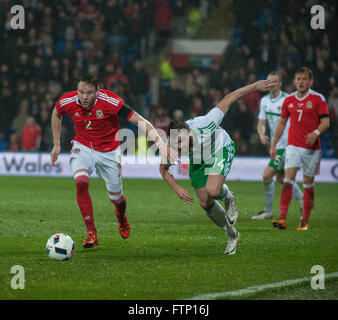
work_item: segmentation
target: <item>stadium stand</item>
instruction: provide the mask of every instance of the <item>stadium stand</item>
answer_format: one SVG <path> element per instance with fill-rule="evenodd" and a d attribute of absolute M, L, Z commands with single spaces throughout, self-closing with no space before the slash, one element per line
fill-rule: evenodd
<path fill-rule="evenodd" d="M 222 1 L 191 0 L 186 1 L 176 0 L 59 0 L 25 0 L 19 1 L 3 0 L 0 5 L 0 112 L 0 150 L 22 150 L 21 137 L 23 125 L 29 116 L 33 116 L 41 130 L 40 151 L 51 151 L 51 132 L 49 124 L 50 113 L 57 99 L 63 92 L 73 90 L 78 76 L 84 72 L 90 72 L 100 78 L 102 86 L 116 92 L 145 116 L 154 117 L 154 123 L 163 123 L 157 117 L 167 118 L 182 112 L 185 119 L 205 112 L 213 106 L 228 92 L 253 81 L 264 78 L 270 70 L 279 70 L 284 76 L 284 89 L 288 92 L 293 91 L 292 78 L 296 68 L 304 64 L 313 69 L 315 76 L 314 89 L 324 94 L 330 107 L 332 125 L 322 140 L 324 157 L 337 157 L 338 97 L 338 50 L 334 32 L 338 29 L 337 11 L 334 0 L 322 1 L 327 13 L 325 30 L 310 30 L 310 13 L 314 1 L 295 2 L 290 0 L 248 1 L 241 0 L 233 1 L 231 5 L 234 22 L 229 46 L 221 59 L 212 62 L 209 69 L 192 68 L 187 71 L 182 84 L 179 72 L 171 67 L 166 50 L 168 44 L 173 37 L 185 37 L 198 38 L 204 23 L 212 12 L 221 10 Z M 238 153 L 244 155 L 265 155 L 266 151 L 259 143 L 255 127 L 260 96 L 256 93 L 246 97 L 233 108 L 222 124 L 236 141 Z M 26 9 L 26 30 L 12 30 L 10 26 L 10 6 L 21 3 Z M 152 93 L 151 80 L 155 69 L 166 77 L 159 87 L 159 105 L 152 105 Z M 69 150 L 73 130 L 71 122 L 66 117 L 63 122 L 63 151 Z M 149 67 L 149 59 L 156 61 L 158 65 Z"/>

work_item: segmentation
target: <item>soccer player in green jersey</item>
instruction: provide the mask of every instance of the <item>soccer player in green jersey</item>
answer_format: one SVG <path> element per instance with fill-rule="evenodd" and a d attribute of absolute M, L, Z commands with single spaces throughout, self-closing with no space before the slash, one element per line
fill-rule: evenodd
<path fill-rule="evenodd" d="M 260 109 L 258 119 L 257 131 L 263 145 L 270 146 L 270 142 L 272 142 L 274 138 L 274 134 L 278 121 L 279 121 L 283 102 L 288 95 L 281 90 L 282 84 L 282 75 L 278 72 L 273 71 L 268 74 L 267 78 L 276 81 L 276 84 L 270 89 L 268 94 L 263 97 L 260 102 Z M 277 155 L 275 159 L 271 159 L 265 168 L 263 174 L 264 192 L 265 208 L 252 218 L 260 220 L 272 218 L 272 208 L 275 190 L 275 182 L 273 179 L 275 175 L 277 181 L 283 184 L 284 176 L 284 167 L 285 151 L 287 143 L 287 139 L 289 124 L 288 122 L 286 127 L 287 127 L 277 145 Z M 297 183 L 295 183 L 293 189 L 293 197 L 299 201 L 301 211 L 302 213 L 303 201 L 303 194 Z M 266 134 L 266 122 L 268 122 L 270 133 L 270 139 Z"/>
<path fill-rule="evenodd" d="M 169 142 L 172 147 L 180 152 L 181 156 L 188 155 L 190 164 L 189 171 L 191 183 L 199 200 L 199 204 L 206 212 L 208 216 L 213 222 L 227 233 L 228 237 L 227 245 L 224 253 L 230 255 L 235 254 L 240 238 L 240 234 L 234 227 L 238 217 L 238 212 L 234 196 L 225 183 L 226 177 L 230 171 L 235 152 L 235 145 L 228 134 L 220 125 L 224 115 L 228 112 L 230 105 L 242 97 L 257 90 L 262 91 L 267 91 L 273 86 L 275 82 L 271 80 L 261 80 L 254 83 L 238 89 L 228 94 L 213 108 L 204 116 L 197 117 L 186 121 L 172 121 L 169 128 Z M 160 172 L 163 178 L 171 187 L 182 200 L 191 205 L 193 200 L 189 192 L 176 182 L 170 170 L 170 164 L 160 164 Z M 217 200 L 223 201 L 224 207 L 220 204 Z"/>

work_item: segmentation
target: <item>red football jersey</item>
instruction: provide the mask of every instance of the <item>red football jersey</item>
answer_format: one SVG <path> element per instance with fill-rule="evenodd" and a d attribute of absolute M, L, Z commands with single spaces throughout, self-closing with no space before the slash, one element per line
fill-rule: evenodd
<path fill-rule="evenodd" d="M 320 116 L 325 115 L 329 115 L 328 107 L 324 96 L 315 91 L 309 89 L 309 92 L 302 98 L 297 98 L 297 92 L 290 94 L 284 101 L 283 106 L 282 104 L 281 118 L 286 119 L 290 117 L 290 126 L 288 134 L 288 145 L 291 145 L 309 149 L 321 149 L 319 137 L 314 144 L 310 146 L 306 144 L 306 135 L 312 132 L 318 128 L 320 121 Z"/>
<path fill-rule="evenodd" d="M 83 108 L 79 103 L 79 98 L 76 90 L 62 95 L 56 104 L 56 109 L 59 115 L 70 114 L 75 126 L 75 140 L 88 147 L 101 152 L 108 152 L 117 148 L 121 144 L 116 135 L 119 129 L 119 124 L 117 115 L 124 103 L 124 100 L 114 93 L 108 90 L 100 89 L 93 107 L 90 109 Z"/>

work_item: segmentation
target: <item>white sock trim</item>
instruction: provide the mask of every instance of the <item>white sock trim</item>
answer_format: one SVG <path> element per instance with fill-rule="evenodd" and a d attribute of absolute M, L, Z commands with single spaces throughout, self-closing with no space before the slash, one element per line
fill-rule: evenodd
<path fill-rule="evenodd" d="M 315 183 L 311 183 L 313 184 L 303 184 L 303 187 L 306 188 L 312 188 L 313 187 Z"/>
<path fill-rule="evenodd" d="M 295 181 L 290 179 L 284 178 L 283 182 L 286 183 L 288 183 L 294 185 Z"/>
<path fill-rule="evenodd" d="M 122 189 L 119 195 L 111 195 L 108 191 L 107 193 L 109 198 L 114 201 L 120 199 L 122 196 Z"/>
<path fill-rule="evenodd" d="M 88 172 L 84 171 L 81 171 L 74 174 L 74 179 L 78 178 L 80 176 L 85 176 L 89 177 L 89 176 Z"/>

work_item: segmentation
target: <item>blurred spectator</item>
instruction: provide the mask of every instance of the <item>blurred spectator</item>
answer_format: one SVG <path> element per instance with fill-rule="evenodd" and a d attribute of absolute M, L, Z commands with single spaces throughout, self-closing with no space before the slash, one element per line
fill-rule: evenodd
<path fill-rule="evenodd" d="M 221 71 L 219 63 L 216 61 L 212 61 L 210 65 L 209 80 L 209 88 L 220 90 L 222 90 L 222 71 Z"/>
<path fill-rule="evenodd" d="M 232 138 L 235 143 L 236 147 L 236 154 L 241 155 L 248 155 L 249 151 L 249 147 L 248 142 L 244 139 L 242 138 L 241 133 L 239 129 L 235 129 L 235 130 L 233 133 Z"/>
<path fill-rule="evenodd" d="M 199 10 L 195 6 L 191 5 L 189 9 L 189 11 L 187 19 L 187 23 L 186 27 L 187 35 L 190 37 L 195 37 L 198 33 L 202 22 L 201 17 Z"/>
<path fill-rule="evenodd" d="M 11 152 L 20 151 L 20 140 L 17 134 L 16 133 L 12 133 L 14 134 L 11 134 L 10 138 L 8 151 L 13 151 Z"/>
<path fill-rule="evenodd" d="M 172 27 L 175 37 L 179 37 L 185 35 L 186 29 L 185 25 L 186 25 L 185 7 L 184 2 L 183 0 L 176 0 L 175 2 L 174 0 L 172 23 Z"/>
<path fill-rule="evenodd" d="M 187 96 L 187 101 L 188 107 L 183 110 L 187 109 L 190 110 L 190 107 L 193 103 L 194 98 L 198 98 L 202 101 L 202 105 L 205 106 L 206 102 L 206 98 L 204 94 L 202 93 L 202 89 L 201 85 L 197 83 L 193 83 L 191 86 L 191 88 L 188 95 Z"/>
<path fill-rule="evenodd" d="M 203 103 L 202 99 L 196 96 L 196 97 L 193 98 L 192 104 L 190 107 L 190 113 L 189 118 L 193 118 L 199 116 L 204 115 L 204 112 Z"/>
<path fill-rule="evenodd" d="M 318 58 L 320 59 L 317 59 L 316 67 L 314 71 L 314 89 L 324 95 L 324 96 L 327 100 L 329 96 L 330 87 L 329 72 L 328 68 L 326 68 L 324 60 L 322 58 Z"/>
<path fill-rule="evenodd" d="M 176 79 L 174 79 L 170 81 L 170 86 L 168 90 L 166 90 L 163 96 L 162 101 L 163 108 L 170 114 L 168 115 L 172 115 L 172 112 L 176 109 L 180 109 L 184 111 L 182 112 L 188 113 L 187 99 L 185 93 L 178 85 L 178 83 Z"/>
<path fill-rule="evenodd" d="M 182 110 L 178 109 L 173 112 L 173 116 L 172 120 L 178 121 L 183 120 L 184 120 L 184 114 Z"/>
<path fill-rule="evenodd" d="M 139 110 L 143 116 L 147 118 L 149 114 L 149 109 L 146 104 L 145 97 L 149 89 L 149 84 L 148 80 L 149 78 L 148 74 L 145 70 L 141 61 L 137 60 L 133 63 L 133 67 L 130 73 L 130 84 L 132 103 L 133 107 Z"/>
<path fill-rule="evenodd" d="M 185 92 L 189 95 L 194 95 L 194 91 L 197 90 L 203 94 L 201 95 L 205 94 L 204 90 L 205 90 L 208 84 L 208 78 L 206 75 L 202 74 L 201 70 L 197 68 L 194 68 L 187 76 L 185 82 Z M 198 89 L 195 87 L 198 86 Z"/>
<path fill-rule="evenodd" d="M 153 1 L 151 0 L 142 0 L 141 3 L 140 15 L 141 15 L 140 19 L 141 19 L 140 27 L 141 41 L 141 49 L 140 49 L 142 56 L 145 56 L 150 53 L 151 45 L 152 47 L 151 40 L 152 32 L 154 20 L 154 14 Z"/>
<path fill-rule="evenodd" d="M 254 114 L 255 114 L 258 112 L 261 96 L 259 92 L 255 91 L 243 97 L 243 102 L 247 105 L 250 112 Z M 250 84 L 256 81 L 256 77 L 255 74 L 251 73 L 248 78 L 248 83 L 246 84 Z"/>
<path fill-rule="evenodd" d="M 159 68 L 160 68 L 160 70 L 161 88 L 162 88 L 166 89 L 170 87 L 170 81 L 174 79 L 175 79 L 176 75 L 174 70 L 170 62 L 170 58 L 169 55 L 167 55 L 162 58 Z"/>
<path fill-rule="evenodd" d="M 39 125 L 37 124 L 35 119 L 33 116 L 29 116 L 27 119 L 25 124 L 22 130 L 21 137 L 21 149 L 24 151 L 37 151 L 40 149 L 41 139 L 41 129 Z"/>
<path fill-rule="evenodd" d="M 107 89 L 111 90 L 118 84 L 122 84 L 126 89 L 127 91 L 129 88 L 129 79 L 128 77 L 124 72 L 123 68 L 120 66 L 119 65 L 116 69 L 116 70 L 112 77 L 112 87 Z"/>
<path fill-rule="evenodd" d="M 152 122 L 153 126 L 157 129 L 159 129 L 163 130 L 167 135 L 169 126 L 171 120 L 162 107 L 158 107 L 155 109 L 155 113 L 153 119 L 152 117 Z M 160 133 L 159 133 L 162 137 L 163 138 L 162 134 Z"/>
<path fill-rule="evenodd" d="M 251 134 L 253 133 L 254 117 L 252 113 L 249 109 L 243 98 L 238 101 L 238 107 L 234 112 L 234 117 L 235 127 L 238 131 L 239 129 L 241 139 L 243 139 L 248 143 L 249 143 Z"/>
<path fill-rule="evenodd" d="M 158 53 L 160 49 L 164 49 L 170 36 L 171 28 L 171 23 L 173 12 L 169 0 L 154 0 L 154 26 L 156 33 L 155 52 Z"/>
<path fill-rule="evenodd" d="M 19 107 L 19 111 L 18 113 L 13 120 L 12 124 L 12 128 L 13 130 L 18 136 L 20 139 L 22 136 L 22 132 L 23 128 L 26 123 L 28 118 L 29 118 L 29 103 L 27 99 L 23 99 L 25 100 L 22 100 Z"/>

